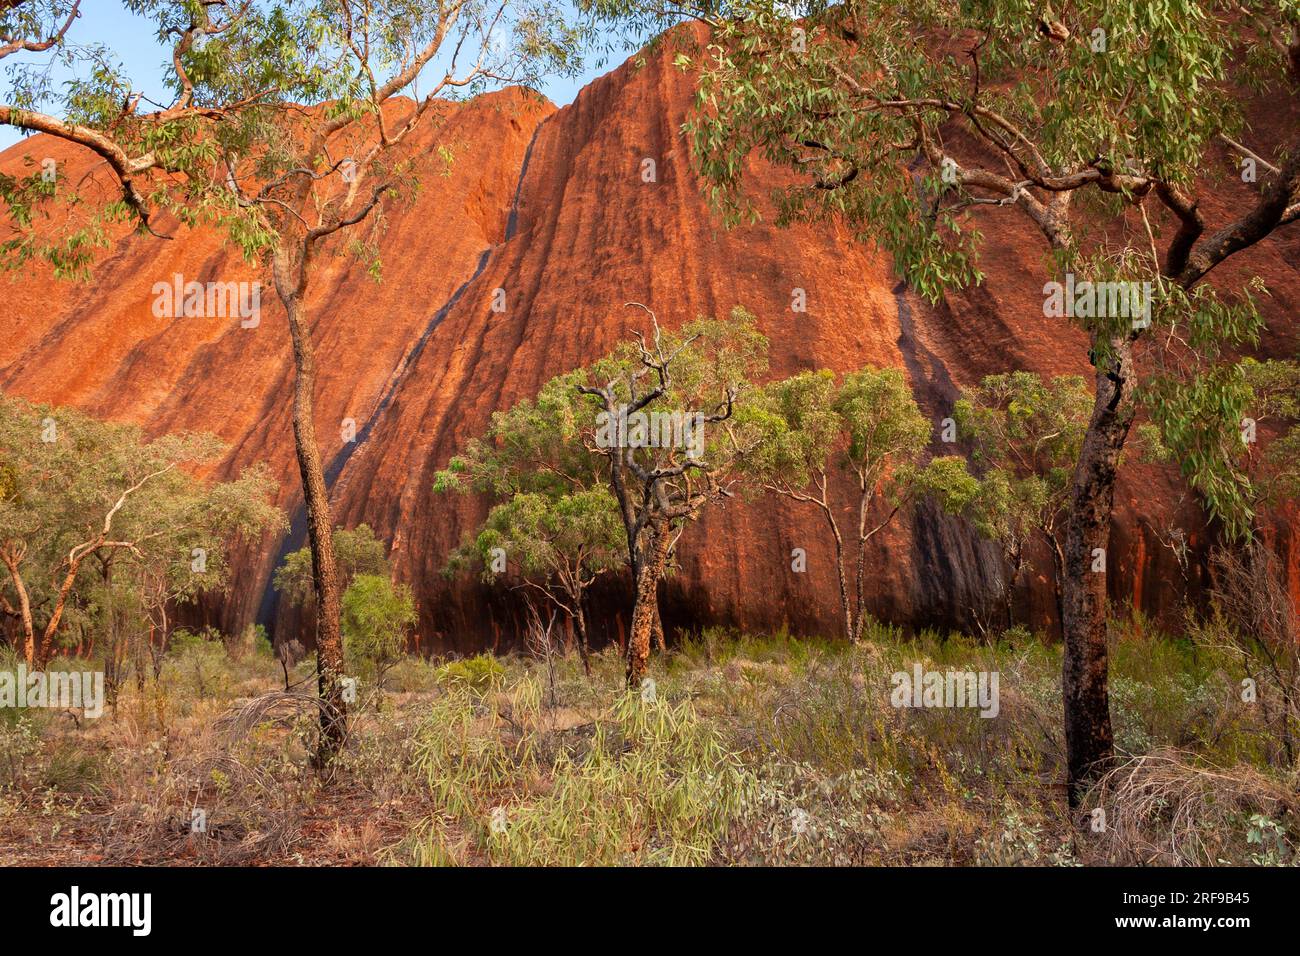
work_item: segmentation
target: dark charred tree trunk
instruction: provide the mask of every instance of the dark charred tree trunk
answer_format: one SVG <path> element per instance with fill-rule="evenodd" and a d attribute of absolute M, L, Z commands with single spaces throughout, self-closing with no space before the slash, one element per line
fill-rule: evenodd
<path fill-rule="evenodd" d="M 1109 341 L 1109 354 L 1100 355 L 1094 345 L 1097 364 L 1095 404 L 1074 474 L 1070 517 L 1066 534 L 1062 580 L 1063 674 L 1064 722 L 1070 807 L 1076 807 L 1089 782 L 1106 770 L 1114 755 L 1108 691 L 1107 602 L 1108 545 L 1118 464 L 1135 412 L 1135 381 L 1130 342 L 1125 338 Z"/>
<path fill-rule="evenodd" d="M 340 624 L 341 602 L 328 496 L 321 457 L 314 431 L 315 364 L 310 332 L 302 302 L 305 287 L 302 263 L 291 263 L 287 254 L 279 252 L 274 263 L 276 288 L 288 315 L 295 369 L 292 417 L 296 452 L 302 482 L 313 570 L 319 694 L 321 699 L 320 739 L 316 762 L 323 767 L 332 760 L 343 740 L 347 709 L 343 688 L 344 660 Z"/>
<path fill-rule="evenodd" d="M 1008 580 L 1004 586 L 1003 598 L 1005 617 L 1005 629 L 1010 630 L 1014 625 L 1014 614 L 1015 580 Z"/>

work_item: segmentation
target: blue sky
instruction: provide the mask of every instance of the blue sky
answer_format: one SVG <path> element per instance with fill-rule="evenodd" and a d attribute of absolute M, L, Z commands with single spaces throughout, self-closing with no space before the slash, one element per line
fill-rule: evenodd
<path fill-rule="evenodd" d="M 135 86 L 156 102 L 166 102 L 169 96 L 161 80 L 171 53 L 157 41 L 153 24 L 147 19 L 129 13 L 113 0 L 90 0 L 83 4 L 82 13 L 69 34 L 69 41 L 83 43 L 97 41 L 104 43 L 117 55 Z M 593 53 L 582 75 L 576 78 L 551 78 L 542 87 L 542 92 L 559 105 L 569 104 L 586 83 L 621 63 L 627 54 L 617 53 L 607 56 Z M 0 124 L 0 150 L 20 141 L 22 134 L 12 127 Z M 19 54 L 11 58 L 6 64 L 22 61 L 45 62 L 40 56 Z M 595 62 L 601 58 L 609 62 Z"/>

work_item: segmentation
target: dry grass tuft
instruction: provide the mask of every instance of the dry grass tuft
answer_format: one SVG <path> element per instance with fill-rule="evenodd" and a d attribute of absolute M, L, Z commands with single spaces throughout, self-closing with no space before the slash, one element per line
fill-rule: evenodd
<path fill-rule="evenodd" d="M 1208 865 L 1242 862 L 1248 848 L 1232 838 L 1253 820 L 1270 823 L 1288 815 L 1294 820 L 1297 801 L 1294 789 L 1244 763 L 1227 770 L 1198 763 L 1193 754 L 1167 748 L 1125 759 L 1102 779 L 1094 791 L 1098 809 L 1104 811 L 1104 828 L 1099 832 L 1108 862 L 1127 865 Z M 1268 831 L 1280 835 L 1275 823 Z"/>

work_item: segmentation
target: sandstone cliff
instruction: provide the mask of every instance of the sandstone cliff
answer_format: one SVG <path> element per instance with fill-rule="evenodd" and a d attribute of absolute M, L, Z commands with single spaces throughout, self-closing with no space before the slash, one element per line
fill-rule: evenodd
<path fill-rule="evenodd" d="M 532 394 L 548 377 L 604 354 L 641 321 L 624 303 L 647 302 L 668 326 L 744 304 L 770 338 L 773 374 L 823 366 L 842 371 L 870 363 L 904 368 L 927 415 L 942 419 L 959 387 L 1004 369 L 1089 374 L 1082 333 L 1042 315 L 1042 247 L 1016 217 L 1003 215 L 984 224 L 986 285 L 931 307 L 898 283 L 886 258 L 829 228 L 754 226 L 723 232 L 702 197 L 680 134 L 693 80 L 654 54 L 599 78 L 562 110 L 520 90 L 506 90 L 452 108 L 416 142 L 425 184 L 412 205 L 394 207 L 383 243 L 383 281 L 375 284 L 355 263 L 338 260 L 321 267 L 309 293 L 319 365 L 318 422 L 338 524 L 370 523 L 390 544 L 397 574 L 416 588 L 427 646 L 464 651 L 513 639 L 521 615 L 509 600 L 473 581 L 441 576 L 446 556 L 485 511 L 482 502 L 432 494 L 432 476 L 501 407 Z M 150 431 L 213 430 L 231 446 L 221 474 L 264 459 L 281 482 L 281 504 L 298 518 L 288 541 L 266 541 L 248 555 L 231 596 L 205 606 L 204 615 L 230 629 L 257 618 L 291 628 L 297 621 L 270 594 L 267 581 L 280 555 L 301 542 L 300 500 L 288 410 L 290 355 L 283 315 L 267 282 L 259 327 L 242 329 L 237 319 L 154 318 L 151 288 L 178 273 L 200 281 L 268 280 L 214 235 L 162 224 L 173 239 L 121 237 L 101 259 L 89 284 L 58 283 L 39 269 L 1 283 L 0 390 L 145 424 Z M 731 502 L 685 533 L 680 546 L 681 567 L 662 592 L 669 626 L 723 624 L 835 634 L 838 617 L 830 545 L 814 512 L 776 501 L 756 505 Z M 923 507 L 897 524 L 871 553 L 872 611 L 906 625 L 962 624 L 996 572 L 996 552 L 956 522 Z M 1125 470 L 1111 555 L 1112 597 L 1158 615 L 1176 609 L 1203 582 L 1198 557 L 1183 569 L 1159 537 L 1172 524 L 1191 529 L 1194 548 L 1204 548 L 1204 532 L 1179 483 L 1164 470 L 1135 464 Z M 1226 288 L 1257 272 L 1270 284 L 1268 353 L 1294 356 L 1300 275 L 1300 227 L 1292 226 L 1215 277 Z M 616 638 L 627 623 L 625 583 L 611 581 L 597 593 L 591 615 L 597 633 Z M 13 171 L 28 157 L 69 155 L 62 145 L 37 136 L 0 155 L 0 170 Z M 1037 574 L 1018 601 L 1038 624 L 1049 621 L 1053 600 L 1047 580 Z M 1277 118 L 1261 117 L 1259 143 L 1275 146 Z M 1291 587 L 1300 596 L 1300 558 L 1287 546 Z M 790 572 L 793 547 L 807 549 L 808 572 Z M 456 154 L 448 176 L 433 149 L 440 144 Z M 793 289 L 807 291 L 807 313 L 791 312 Z M 490 308 L 497 289 L 505 290 L 505 312 Z M 356 441 L 343 442 L 344 421 L 355 422 Z M 655 161 L 655 182 L 641 176 L 646 158 Z M 1224 210 L 1213 203 L 1204 210 L 1212 223 Z"/>

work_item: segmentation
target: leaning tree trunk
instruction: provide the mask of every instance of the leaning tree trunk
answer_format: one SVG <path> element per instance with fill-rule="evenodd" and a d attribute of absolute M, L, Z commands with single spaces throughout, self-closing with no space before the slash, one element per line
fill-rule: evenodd
<path fill-rule="evenodd" d="M 23 631 L 23 649 L 24 661 L 29 668 L 33 666 L 35 655 L 35 647 L 34 628 L 29 597 L 22 582 L 18 581 L 21 620 Z"/>
<path fill-rule="evenodd" d="M 7 554 L 0 556 L 9 571 L 18 597 L 20 617 L 23 635 L 23 654 L 25 665 L 29 668 L 34 666 L 35 648 L 34 627 L 29 595 L 19 569 L 17 560 Z"/>
<path fill-rule="evenodd" d="M 670 530 L 668 521 L 658 520 L 652 527 L 649 554 L 640 564 L 637 575 L 635 599 L 627 657 L 627 684 L 629 688 L 637 688 L 644 678 L 650 653 L 651 640 L 657 614 L 657 586 L 667 560 L 670 540 Z"/>
<path fill-rule="evenodd" d="M 303 309 L 300 283 L 289 284 L 290 268 L 283 257 L 277 256 L 275 271 L 277 290 L 286 308 L 291 336 L 295 369 L 292 418 L 296 453 L 304 492 L 315 596 L 319 694 L 322 702 L 320 743 L 315 760 L 320 767 L 328 764 L 341 745 L 345 729 L 347 706 L 343 692 L 344 660 L 340 624 L 341 604 L 328 495 L 320 453 L 314 434 L 315 367 L 310 332 Z"/>
<path fill-rule="evenodd" d="M 1070 517 L 1066 536 L 1062 585 L 1062 623 L 1064 640 L 1063 693 L 1069 804 L 1076 807 L 1088 783 L 1106 768 L 1113 756 L 1113 737 L 1108 698 L 1107 589 L 1108 546 L 1119 457 L 1133 419 L 1135 382 L 1130 342 L 1118 338 L 1110 343 L 1113 356 L 1097 370 L 1094 408 L 1074 474 Z"/>

